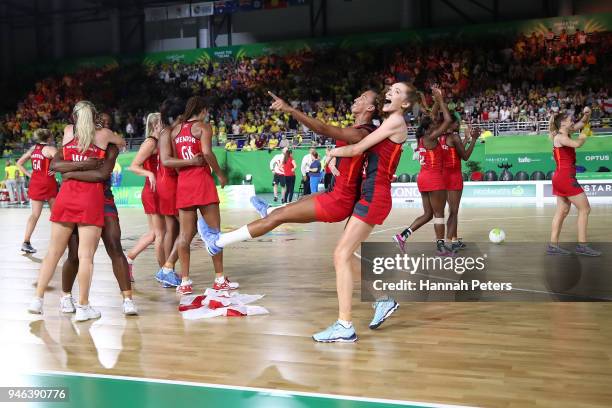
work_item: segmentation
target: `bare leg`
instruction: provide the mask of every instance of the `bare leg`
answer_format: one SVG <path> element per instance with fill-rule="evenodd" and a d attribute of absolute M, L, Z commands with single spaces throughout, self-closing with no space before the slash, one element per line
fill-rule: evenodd
<path fill-rule="evenodd" d="M 588 217 L 590 213 L 591 208 L 587 197 L 585 193 L 576 196 L 568 197 L 568 200 L 577 208 L 578 212 L 577 222 L 578 232 L 578 243 L 588 243 L 587 236 Z"/>
<path fill-rule="evenodd" d="M 70 295 L 77 276 L 79 263 L 78 256 L 78 248 L 79 242 L 78 237 L 78 233 L 73 233 L 70 238 L 68 246 L 68 255 L 62 267 L 62 290 L 65 295 Z"/>
<path fill-rule="evenodd" d="M 220 230 L 220 213 L 218 204 L 212 204 L 200 208 L 200 211 L 204 220 L 208 226 L 217 230 Z M 216 277 L 221 277 L 223 274 L 223 253 L 222 251 L 212 257 L 213 264 L 215 269 Z"/>
<path fill-rule="evenodd" d="M 25 232 L 24 238 L 24 242 L 29 243 L 34 230 L 41 215 L 44 203 L 43 201 L 31 200 L 31 204 L 32 210 L 31 214 L 28 219 Z"/>
<path fill-rule="evenodd" d="M 148 225 L 149 228 L 147 232 L 142 235 L 134 247 L 128 252 L 127 256 L 131 261 L 135 260 L 137 256 L 156 240 L 155 233 L 153 225 L 153 220 L 151 215 L 147 213 Z"/>
<path fill-rule="evenodd" d="M 422 198 L 422 202 L 424 213 L 413 221 L 409 228 L 413 232 L 414 232 L 424 225 L 428 223 L 433 217 L 433 211 L 430 200 L 430 192 L 422 192 L 421 194 Z"/>
<path fill-rule="evenodd" d="M 447 222 L 447 239 L 452 240 L 456 240 L 458 236 L 457 230 L 458 226 L 458 213 L 462 194 L 462 190 L 451 190 L 447 192 L 447 201 L 449 205 L 449 214 Z"/>
<path fill-rule="evenodd" d="M 195 208 L 193 209 L 179 209 L 179 216 L 180 230 L 177 245 L 178 255 L 181 265 L 181 275 L 183 280 L 189 279 L 190 257 L 190 245 L 196 232 L 196 228 L 197 214 Z"/>
<path fill-rule="evenodd" d="M 570 201 L 567 197 L 557 196 L 557 205 L 555 213 L 553 217 L 552 224 L 550 240 L 551 244 L 557 245 L 559 241 L 561 230 L 565 219 L 569 213 L 571 205 Z"/>
<path fill-rule="evenodd" d="M 79 304 L 83 306 L 89 304 L 89 293 L 93 272 L 93 258 L 97 248 L 100 239 L 102 228 L 90 225 L 78 225 L 79 239 L 79 247 L 78 251 L 79 263 L 78 275 L 79 285 Z"/>
<path fill-rule="evenodd" d="M 175 259 L 171 263 L 171 267 L 173 268 L 176 261 L 176 253 L 175 246 L 176 240 L 178 236 L 179 228 L 178 220 L 173 216 L 164 216 L 165 228 L 165 232 L 163 242 L 164 251 L 165 257 L 165 261 L 164 266 L 168 268 L 168 262 L 174 253 Z"/>
<path fill-rule="evenodd" d="M 164 217 L 158 214 L 151 215 L 154 234 L 154 245 L 156 256 L 158 263 L 159 267 L 161 267 L 165 264 L 166 256 L 164 249 L 163 243 L 165 232 L 165 226 Z"/>
<path fill-rule="evenodd" d="M 362 242 L 368 238 L 374 226 L 366 223 L 354 217 L 351 216 L 334 252 L 334 265 L 336 272 L 336 280 L 339 305 L 339 319 L 351 322 L 352 317 L 353 268 L 351 266 L 354 253 Z"/>
<path fill-rule="evenodd" d="M 446 202 L 447 197 L 446 190 L 439 190 L 430 192 L 430 200 L 434 218 L 438 219 L 442 219 L 442 223 L 438 223 L 434 219 L 434 228 L 437 241 L 438 240 L 444 240 L 445 232 L 445 225 L 443 221 L 444 217 L 444 213 Z"/>
<path fill-rule="evenodd" d="M 118 217 L 109 217 L 105 217 L 105 223 L 101 237 L 104 243 L 106 251 L 112 262 L 113 272 L 118 284 L 124 298 L 132 298 L 132 294 L 131 283 L 129 278 L 128 265 L 127 260 L 123 252 L 121 244 L 121 230 Z"/>
<path fill-rule="evenodd" d="M 39 273 L 36 291 L 36 296 L 42 298 L 50 280 L 54 273 L 56 267 L 67 246 L 75 224 L 67 223 L 59 223 L 53 222 L 51 226 L 51 236 L 49 249 L 42 263 Z"/>

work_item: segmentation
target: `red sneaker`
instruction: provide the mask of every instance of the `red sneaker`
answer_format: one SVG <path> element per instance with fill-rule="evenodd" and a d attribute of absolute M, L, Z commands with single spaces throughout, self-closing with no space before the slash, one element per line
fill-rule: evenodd
<path fill-rule="evenodd" d="M 176 292 L 181 295 L 186 295 L 191 294 L 193 293 L 192 282 L 193 281 L 189 280 L 185 282 L 181 282 L 181 284 L 176 288 Z"/>
<path fill-rule="evenodd" d="M 235 282 L 231 282 L 227 277 L 224 277 L 224 281 L 221 283 L 217 283 L 216 279 L 213 286 L 214 291 L 215 290 L 221 291 L 224 290 L 234 290 L 239 288 L 239 283 Z"/>

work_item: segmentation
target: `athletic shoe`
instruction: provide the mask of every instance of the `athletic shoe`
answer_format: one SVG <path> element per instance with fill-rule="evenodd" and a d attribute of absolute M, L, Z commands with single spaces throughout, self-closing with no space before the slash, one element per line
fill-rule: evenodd
<path fill-rule="evenodd" d="M 35 253 L 38 251 L 29 243 L 23 242 L 25 243 L 22 243 L 21 251 L 27 253 Z"/>
<path fill-rule="evenodd" d="M 84 306 L 77 304 L 76 309 L 75 321 L 79 322 L 86 321 L 92 319 L 97 319 L 101 317 L 101 313 L 93 308 L 90 304 Z"/>
<path fill-rule="evenodd" d="M 399 305 L 393 298 L 387 297 L 379 299 L 372 306 L 375 310 L 374 316 L 372 320 L 369 325 L 369 329 L 377 329 L 393 312 L 399 308 Z"/>
<path fill-rule="evenodd" d="M 74 301 L 71 295 L 65 295 L 60 298 L 60 311 L 63 313 L 73 313 L 75 312 L 75 308 Z"/>
<path fill-rule="evenodd" d="M 346 328 L 336 321 L 331 326 L 324 330 L 312 336 L 313 339 L 318 342 L 330 343 L 333 342 L 353 342 L 357 341 L 357 336 L 354 327 Z"/>
<path fill-rule="evenodd" d="M 133 264 L 129 263 L 128 264 L 128 270 L 129 278 L 130 282 L 135 282 L 133 275 Z"/>
<path fill-rule="evenodd" d="M 163 278 L 165 274 L 163 268 L 160 268 L 156 274 L 155 277 L 156 281 L 160 283 L 163 283 Z"/>
<path fill-rule="evenodd" d="M 581 255 L 595 257 L 601 256 L 602 252 L 594 249 L 588 246 L 590 245 L 587 244 L 578 244 L 576 245 L 576 249 L 575 251 L 577 255 Z"/>
<path fill-rule="evenodd" d="M 227 277 L 224 277 L 224 281 L 225 282 L 219 283 L 215 280 L 213 287 L 214 290 L 221 291 L 234 290 L 239 288 L 239 283 L 235 282 L 231 282 Z"/>
<path fill-rule="evenodd" d="M 181 278 L 174 270 L 170 270 L 170 271 L 164 274 L 163 276 L 162 283 L 162 287 L 167 288 L 174 287 L 178 287 L 181 283 Z"/>
<path fill-rule="evenodd" d="M 185 282 L 181 282 L 179 286 L 177 286 L 176 291 L 177 293 L 181 295 L 185 295 L 192 294 L 193 292 L 192 284 L 193 284 L 191 280 L 189 278 L 189 280 Z"/>
<path fill-rule="evenodd" d="M 28 312 L 34 314 L 42 314 L 43 312 L 43 298 L 35 297 L 31 300 L 29 307 L 28 308 Z"/>
<path fill-rule="evenodd" d="M 571 252 L 567 250 L 560 247 L 561 246 L 550 244 L 549 242 L 546 249 L 546 253 L 549 255 L 569 255 L 572 253 Z"/>
<path fill-rule="evenodd" d="M 256 196 L 251 196 L 250 201 L 252 205 L 256 210 L 259 214 L 261 218 L 265 218 L 268 214 L 267 211 L 269 207 L 269 204 L 264 200 Z"/>
<path fill-rule="evenodd" d="M 278 200 L 278 197 L 275 196 L 273 200 L 275 202 L 279 201 Z"/>
<path fill-rule="evenodd" d="M 217 246 L 216 243 L 219 237 L 219 231 L 215 229 L 209 227 L 206 223 L 203 218 L 200 218 L 197 223 L 198 232 L 200 236 L 206 247 L 206 249 L 210 256 L 213 256 L 221 252 L 223 248 Z"/>
<path fill-rule="evenodd" d="M 464 249 L 466 248 L 466 244 L 463 242 L 462 238 L 458 238 L 458 241 L 457 241 L 459 245 L 459 248 L 457 249 Z"/>
<path fill-rule="evenodd" d="M 445 245 L 437 245 L 437 247 L 436 251 L 438 256 L 447 257 L 453 257 L 457 256 L 457 252 L 444 244 Z"/>
<path fill-rule="evenodd" d="M 406 238 L 404 238 L 401 234 L 397 234 L 393 236 L 393 241 L 397 244 L 399 248 L 402 253 L 406 253 L 405 244 L 406 246 Z"/>
<path fill-rule="evenodd" d="M 125 298 L 123 302 L 122 309 L 123 307 L 123 313 L 128 316 L 137 315 L 138 313 L 136 306 L 133 300 L 129 298 Z"/>

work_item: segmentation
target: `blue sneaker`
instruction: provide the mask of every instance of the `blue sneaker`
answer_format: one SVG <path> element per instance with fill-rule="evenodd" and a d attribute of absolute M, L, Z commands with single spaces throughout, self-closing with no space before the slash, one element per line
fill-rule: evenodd
<path fill-rule="evenodd" d="M 160 268 L 157 273 L 156 272 L 155 278 L 159 283 L 163 283 L 164 272 L 163 268 Z"/>
<path fill-rule="evenodd" d="M 181 277 L 173 270 L 171 270 L 163 275 L 162 286 L 165 288 L 178 287 L 181 283 Z"/>
<path fill-rule="evenodd" d="M 268 214 L 267 211 L 269 207 L 269 204 L 264 200 L 256 196 L 251 196 L 250 201 L 252 205 L 256 210 L 259 214 L 261 218 L 265 218 Z"/>
<path fill-rule="evenodd" d="M 318 342 L 330 343 L 333 342 L 353 342 L 357 341 L 357 336 L 354 327 L 346 328 L 337 321 L 326 329 L 312 336 L 313 339 Z"/>
<path fill-rule="evenodd" d="M 221 252 L 223 248 L 217 246 L 216 243 L 219 237 L 220 232 L 217 230 L 209 227 L 206 223 L 203 218 L 200 218 L 197 223 L 198 232 L 200 236 L 206 247 L 206 249 L 210 256 L 213 256 Z"/>
<path fill-rule="evenodd" d="M 375 310 L 374 316 L 369 326 L 370 329 L 377 329 L 393 312 L 399 308 L 399 304 L 393 299 L 388 297 L 377 300 L 372 306 Z"/>

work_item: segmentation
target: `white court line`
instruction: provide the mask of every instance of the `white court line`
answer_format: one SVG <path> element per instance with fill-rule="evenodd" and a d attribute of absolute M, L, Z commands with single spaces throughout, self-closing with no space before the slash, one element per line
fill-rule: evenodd
<path fill-rule="evenodd" d="M 550 218 L 552 221 L 552 215 L 528 215 L 524 216 L 498 217 L 481 218 L 469 219 L 460 219 L 458 223 L 465 222 L 480 221 L 503 220 L 515 219 L 534 218 Z M 404 227 L 404 225 L 400 225 L 379 230 L 373 232 L 369 235 L 372 235 L 397 229 Z M 588 218 L 597 217 L 602 217 L 604 216 L 609 217 L 609 214 L 590 214 Z M 568 217 L 577 217 L 577 214 L 568 214 L 567 218 Z M 429 224 L 429 222 L 426 224 L 425 225 Z"/>
<path fill-rule="evenodd" d="M 470 408 L 466 406 L 421 402 L 363 397 L 307 392 L 282 390 L 278 389 L 265 388 L 205 383 L 150 378 L 86 373 L 43 370 L 44 371 L 24 372 L 26 374 L 41 374 L 54 375 L 77 376 L 93 378 L 100 378 L 130 381 L 138 381 L 152 383 L 157 383 L 198 387 L 202 387 L 228 390 L 247 391 L 276 396 L 290 397 L 295 396 L 341 400 L 386 404 L 405 405 L 403 406 L 416 405 L 421 407 L 434 408 Z"/>

